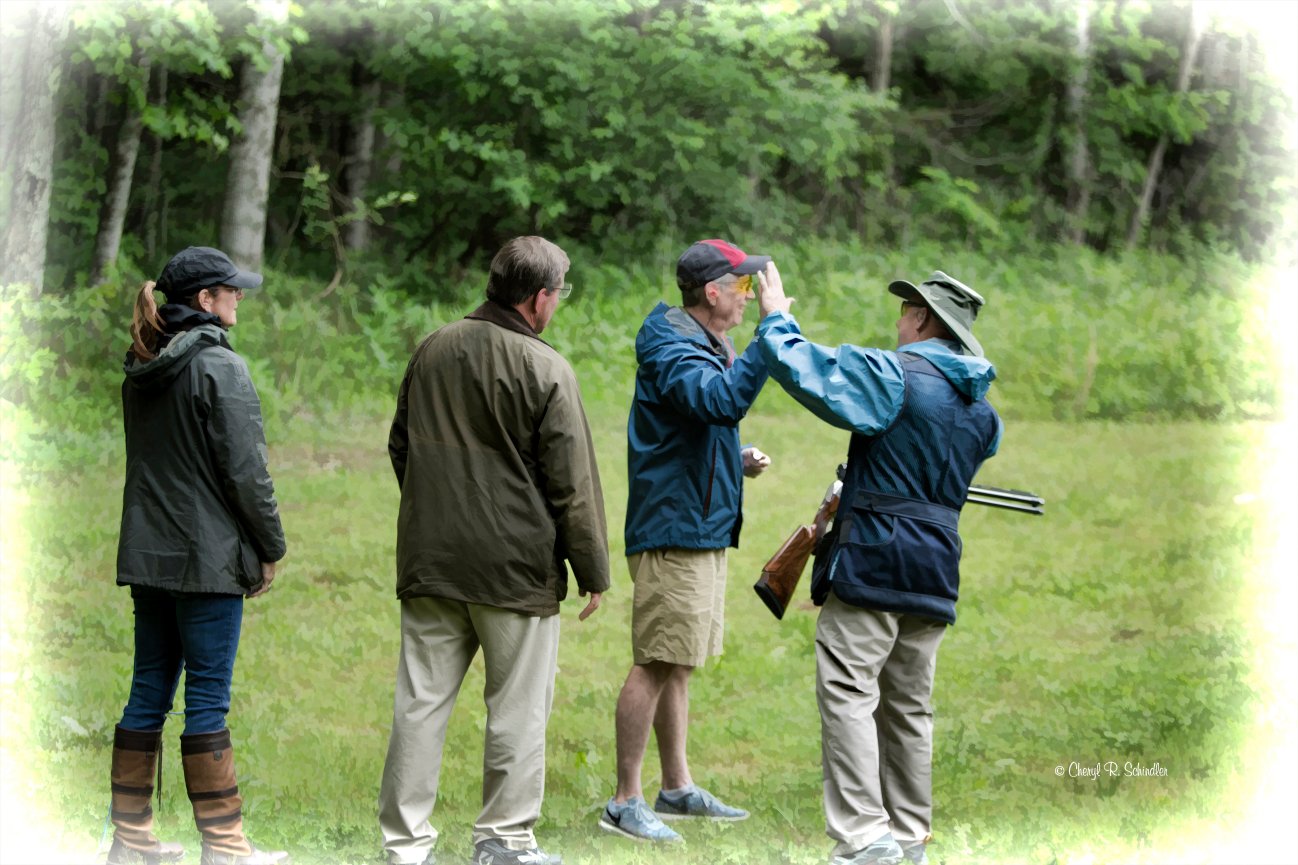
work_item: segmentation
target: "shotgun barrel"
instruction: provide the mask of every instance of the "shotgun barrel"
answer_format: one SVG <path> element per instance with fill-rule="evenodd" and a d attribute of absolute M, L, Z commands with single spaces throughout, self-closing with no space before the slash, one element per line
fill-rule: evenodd
<path fill-rule="evenodd" d="M 970 487 L 966 498 L 966 502 L 1038 515 L 1043 515 L 1045 502 L 1043 497 L 1024 491 L 974 485 Z"/>

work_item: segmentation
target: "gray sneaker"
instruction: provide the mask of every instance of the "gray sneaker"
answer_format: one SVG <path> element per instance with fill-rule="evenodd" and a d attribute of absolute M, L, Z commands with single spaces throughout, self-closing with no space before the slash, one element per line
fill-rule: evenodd
<path fill-rule="evenodd" d="M 908 865 L 929 865 L 929 861 L 926 855 L 926 844 L 923 842 L 917 842 L 903 848 L 904 856 L 904 862 Z"/>
<path fill-rule="evenodd" d="M 829 865 L 900 865 L 905 854 L 889 832 L 865 847 L 850 854 L 834 856 L 830 858 Z"/>
<path fill-rule="evenodd" d="M 641 797 L 634 797 L 621 805 L 610 799 L 603 812 L 599 824 L 602 829 L 640 841 L 663 843 L 681 843 L 683 840 L 680 835 L 665 825 L 657 814 L 649 809 L 646 802 Z"/>
<path fill-rule="evenodd" d="M 690 818 L 704 818 L 716 821 L 740 821 L 749 818 L 749 812 L 724 804 L 711 793 L 694 784 L 679 791 L 660 791 L 653 808 L 662 819 L 667 820 Z"/>
<path fill-rule="evenodd" d="M 562 865 L 562 857 L 556 854 L 549 854 L 537 847 L 524 850 L 513 850 L 508 848 L 498 839 L 490 838 L 476 844 L 473 861 L 474 865 Z"/>

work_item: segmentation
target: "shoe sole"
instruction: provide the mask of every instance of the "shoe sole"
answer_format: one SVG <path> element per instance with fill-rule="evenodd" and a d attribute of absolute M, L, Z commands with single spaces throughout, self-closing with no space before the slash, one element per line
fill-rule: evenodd
<path fill-rule="evenodd" d="M 655 839 L 634 834 L 602 818 L 601 818 L 598 825 L 602 829 L 611 833 L 619 835 L 641 843 L 656 844 L 684 844 L 684 839 L 679 837 L 672 839 Z"/>
<path fill-rule="evenodd" d="M 655 814 L 661 819 L 665 821 L 674 821 L 704 819 L 716 822 L 739 822 L 747 819 L 752 815 L 745 813 L 744 815 L 735 817 L 685 814 L 681 814 L 659 811 L 655 810 Z"/>
<path fill-rule="evenodd" d="M 146 858 L 142 857 L 139 861 L 147 862 L 166 863 L 175 863 L 183 861 L 184 857 L 184 851 L 176 853 L 159 855 Z M 105 865 L 119 865 L 119 862 L 130 860 L 119 860 L 109 859 L 105 861 Z"/>

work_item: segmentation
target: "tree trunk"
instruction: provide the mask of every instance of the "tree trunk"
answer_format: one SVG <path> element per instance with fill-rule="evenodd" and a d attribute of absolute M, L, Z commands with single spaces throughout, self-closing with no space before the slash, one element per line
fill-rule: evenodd
<path fill-rule="evenodd" d="M 21 10 L 10 11 L 9 34 L 0 43 L 0 245 L 0 285 L 27 284 L 38 294 L 42 289 L 48 227 L 55 134 L 55 98 L 63 65 L 59 55 L 66 30 L 66 10 L 55 4 L 13 4 Z"/>
<path fill-rule="evenodd" d="M 143 131 L 143 107 L 128 86 L 123 112 L 124 118 L 118 132 L 107 196 L 101 215 L 91 269 L 91 284 L 100 284 L 109 268 L 116 263 L 132 188 L 134 172 Z M 149 90 L 150 67 L 148 58 L 137 55 L 136 63 L 143 80 L 141 94 L 146 101 Z"/>
<path fill-rule="evenodd" d="M 221 231 L 222 248 L 239 266 L 255 270 L 260 269 L 263 261 L 270 173 L 284 57 L 269 40 L 263 40 L 263 51 L 269 65 L 265 73 L 250 59 L 244 63 L 241 80 L 241 112 L 239 118 L 244 131 L 230 147 L 230 161 Z"/>
<path fill-rule="evenodd" d="M 90 124 L 87 131 L 91 138 L 107 148 L 106 141 L 108 137 L 109 117 L 108 109 L 112 87 L 109 76 L 104 74 L 97 74 L 92 70 L 94 85 L 93 105 L 90 117 Z"/>
<path fill-rule="evenodd" d="M 876 61 L 871 89 L 873 93 L 881 96 L 886 95 L 891 86 L 891 70 L 893 53 L 899 36 L 895 23 L 896 14 L 887 7 L 879 4 L 878 9 L 880 24 L 876 39 Z M 882 208 L 866 207 L 867 221 L 864 232 L 869 238 L 885 237 L 890 229 L 895 227 L 895 223 L 889 224 L 887 217 L 880 217 L 877 212 L 896 212 L 898 192 L 900 186 L 895 155 L 891 147 L 882 152 L 883 163 L 881 167 L 884 179 L 883 201 L 886 207 Z"/>
<path fill-rule="evenodd" d="M 1147 222 L 1154 192 L 1157 186 L 1163 162 L 1170 139 L 1168 133 L 1162 133 L 1150 158 L 1140 198 L 1130 224 L 1127 240 L 1127 248 L 1134 248 L 1140 240 Z M 1197 4 L 1191 3 L 1189 9 L 1189 25 L 1182 53 L 1177 84 L 1177 94 L 1185 94 L 1188 90 L 1196 59 L 1205 29 L 1202 14 Z"/>
<path fill-rule="evenodd" d="M 396 146 L 383 132 L 375 131 L 379 142 L 375 146 L 375 152 L 382 153 L 387 152 L 387 159 L 383 163 L 383 171 L 390 177 L 401 177 L 401 148 Z M 383 110 L 388 113 L 399 112 L 405 104 L 405 84 L 397 84 L 397 86 L 384 88 L 383 95 Z"/>
<path fill-rule="evenodd" d="M 1091 12 L 1091 0 L 1079 0 L 1077 9 L 1075 50 L 1074 59 L 1076 66 L 1069 80 L 1067 94 L 1067 110 L 1073 138 L 1071 154 L 1068 162 L 1069 198 L 1068 208 L 1070 217 L 1069 240 L 1076 245 L 1084 244 L 1091 193 L 1089 149 L 1086 116 L 1086 108 L 1090 61 L 1089 19 Z"/>
<path fill-rule="evenodd" d="M 165 217 L 165 192 L 162 188 L 162 158 L 164 147 L 164 140 L 160 134 L 154 132 L 149 165 L 149 181 L 147 189 L 145 244 L 147 258 L 151 262 L 157 262 L 159 247 L 165 247 L 166 234 Z M 153 98 L 155 104 L 165 109 L 168 97 L 168 68 L 163 64 L 159 69 L 156 77 L 157 85 Z"/>
<path fill-rule="evenodd" d="M 876 40 L 876 59 L 871 90 L 876 94 L 885 94 L 890 86 L 890 75 L 893 45 L 893 14 L 886 9 L 880 8 L 880 25 Z"/>
<path fill-rule="evenodd" d="M 346 167 L 344 175 L 345 193 L 351 204 L 353 212 L 362 205 L 373 169 L 375 136 L 374 111 L 381 95 L 381 80 L 367 70 L 357 60 L 355 80 L 361 102 L 360 116 L 353 123 L 347 144 Z M 345 224 L 344 233 L 344 245 L 347 250 L 358 251 L 367 248 L 369 240 L 369 221 L 365 217 Z"/>

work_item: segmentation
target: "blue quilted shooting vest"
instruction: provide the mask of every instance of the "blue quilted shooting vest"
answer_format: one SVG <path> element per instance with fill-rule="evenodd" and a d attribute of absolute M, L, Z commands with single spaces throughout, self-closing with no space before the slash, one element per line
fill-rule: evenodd
<path fill-rule="evenodd" d="M 902 410 L 888 429 L 875 436 L 853 434 L 827 566 L 813 574 L 813 600 L 820 605 L 831 590 L 844 602 L 861 607 L 923 616 L 951 624 L 955 622 L 962 546 L 958 530 L 959 514 L 970 485 L 996 434 L 998 423 L 995 411 L 985 399 L 971 401 L 957 390 L 929 360 L 903 352 L 898 355 L 905 373 L 905 398 Z"/>

